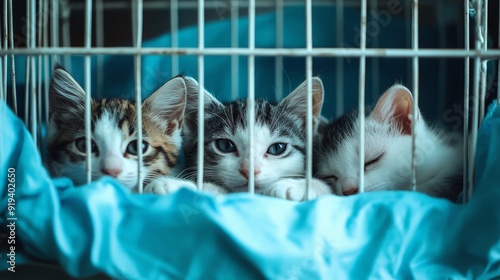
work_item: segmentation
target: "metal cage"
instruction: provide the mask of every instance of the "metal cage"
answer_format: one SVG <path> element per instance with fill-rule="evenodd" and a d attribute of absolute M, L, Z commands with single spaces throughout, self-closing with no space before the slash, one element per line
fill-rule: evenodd
<path fill-rule="evenodd" d="M 197 73 L 189 73 L 197 76 L 201 89 L 206 83 L 205 61 L 207 56 L 229 56 L 231 73 L 231 98 L 241 98 L 240 72 L 242 57 L 247 65 L 246 96 L 249 104 L 250 142 L 255 141 L 253 136 L 256 58 L 274 58 L 274 87 L 277 98 L 281 98 L 284 92 L 283 83 L 286 73 L 283 60 L 290 57 L 305 59 L 304 76 L 311 94 L 311 79 L 314 73 L 313 60 L 332 59 L 336 75 L 330 78 L 336 82 L 333 96 L 334 104 L 329 104 L 337 116 L 346 111 L 346 87 L 345 64 L 357 60 L 357 110 L 364 112 L 368 78 L 371 82 L 369 88 L 380 89 L 381 61 L 385 59 L 405 59 L 406 78 L 414 95 L 414 106 L 418 106 L 422 95 L 420 87 L 423 83 L 433 84 L 441 92 L 446 92 L 447 59 L 463 60 L 463 122 L 459 125 L 463 128 L 465 168 L 464 183 L 464 202 L 471 196 L 473 188 L 472 182 L 477 131 L 488 101 L 492 99 L 498 87 L 498 76 L 488 80 L 488 62 L 497 62 L 500 56 L 498 35 L 487 30 L 498 30 L 498 4 L 488 0 L 462 1 L 458 6 L 455 1 L 411 1 L 401 2 L 396 0 L 332 1 L 200 1 L 69 1 L 3 1 L 3 38 L 0 58 L 2 62 L 0 95 L 27 124 L 36 142 L 40 143 L 48 110 L 48 83 L 53 63 L 61 63 L 72 70 L 72 56 L 83 56 L 84 90 L 96 96 L 103 97 L 102 87 L 104 72 L 103 55 L 134 57 L 134 93 L 139 117 L 141 100 L 144 95 L 142 87 L 142 57 L 149 55 L 171 57 L 171 72 L 173 77 L 181 68 L 179 57 L 190 56 L 197 57 Z M 313 46 L 313 34 L 317 32 L 318 23 L 313 26 L 313 7 L 335 7 L 335 19 L 338 25 L 327 27 L 336 30 L 335 43 L 329 46 Z M 299 7 L 305 11 L 305 39 L 301 47 L 284 46 L 284 10 L 288 7 Z M 384 25 L 374 17 L 384 12 L 403 19 L 405 24 L 405 47 L 385 47 L 379 35 Z M 275 35 L 273 47 L 256 47 L 256 17 L 267 12 L 275 13 Z M 226 21 L 231 25 L 230 44 L 226 47 L 206 47 L 205 42 L 210 35 L 205 33 L 205 24 L 215 21 Z M 423 81 L 420 64 L 423 59 L 434 59 L 438 61 L 439 74 L 438 81 Z M 179 31 L 190 25 L 196 26 L 198 43 L 194 46 L 186 47 L 179 40 Z M 433 48 L 421 47 L 422 35 L 421 26 L 430 25 L 439 34 Z M 159 47 L 144 47 L 144 37 L 150 38 L 163 33 L 171 34 L 171 44 Z M 312 176 L 312 126 L 307 126 L 307 164 L 306 173 L 309 184 Z M 345 12 L 349 8 L 359 12 L 359 25 L 352 30 L 344 30 Z M 90 94 L 87 94 L 85 120 L 87 132 L 87 147 L 90 147 Z M 203 176 L 203 146 L 199 145 L 198 178 L 200 188 Z M 413 189 L 417 189 L 415 177 L 415 157 L 416 145 L 413 141 L 412 151 Z M 250 163 L 249 192 L 254 192 L 253 159 L 251 155 Z M 360 156 L 360 192 L 364 190 L 364 162 Z M 450 27 L 458 29 L 454 44 L 447 43 Z M 118 26 L 108 28 L 117 19 L 128 27 L 126 32 L 118 32 Z M 241 18 L 248 20 L 248 29 L 242 35 L 239 28 Z M 361 129 L 359 154 L 364 154 L 364 130 Z M 92 58 L 96 58 L 96 78 L 92 80 L 91 68 Z M 359 45 L 346 43 L 345 38 L 354 36 L 359 38 Z M 199 120 L 203 121 L 203 98 L 199 99 Z M 438 97 L 438 108 L 446 108 L 444 97 Z M 90 181 L 91 158 L 87 157 L 87 177 Z M 312 117 L 312 99 L 308 99 L 308 118 Z M 198 134 L 203 138 L 205 128 L 200 124 Z M 360 112 L 361 125 L 364 125 L 364 114 Z M 244 46 L 240 42 L 243 36 L 248 41 Z M 92 91 L 92 83 L 96 84 L 97 92 Z M 397 14 L 390 9 L 395 9 L 401 7 Z M 142 122 L 138 117 L 139 131 Z M 142 163 L 142 151 L 138 159 Z M 19 74 L 19 68 L 26 70 Z M 138 142 L 143 138 L 140 132 Z M 137 169 L 141 173 L 141 163 Z"/>

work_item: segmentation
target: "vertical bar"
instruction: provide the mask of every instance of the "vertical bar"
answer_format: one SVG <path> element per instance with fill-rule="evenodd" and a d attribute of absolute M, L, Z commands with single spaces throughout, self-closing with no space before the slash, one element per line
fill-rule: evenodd
<path fill-rule="evenodd" d="M 248 57 L 248 87 L 247 106 L 248 110 L 247 113 L 249 133 L 249 166 L 248 187 L 249 193 L 255 193 L 254 175 L 255 149 L 254 129 L 255 117 L 255 55 L 251 53 Z M 248 26 L 249 30 L 248 45 L 249 50 L 251 51 L 255 49 L 255 0 L 250 0 L 248 8 L 249 17 Z"/>
<path fill-rule="evenodd" d="M 29 96 L 30 82 L 30 73 L 31 60 L 29 56 L 25 56 L 26 58 L 25 81 L 25 111 L 24 118 L 26 126 L 28 127 L 29 121 L 29 110 L 30 100 Z M 30 8 L 31 3 L 30 0 L 26 0 L 26 8 L 27 6 L 26 15 L 26 20 L 27 20 L 26 24 L 27 28 L 26 33 L 26 48 L 30 47 L 31 38 L 31 34 L 30 30 L 31 26 L 30 21 L 31 20 L 30 13 L 31 9 Z"/>
<path fill-rule="evenodd" d="M 18 115 L 17 104 L 16 84 L 15 71 L 15 59 L 14 54 L 11 54 L 11 68 L 12 90 L 12 95 L 13 109 L 15 114 Z M 10 47 L 13 51 L 14 48 L 13 31 L 13 15 L 12 0 L 9 0 L 9 33 Z"/>
<path fill-rule="evenodd" d="M 141 85 L 141 54 L 135 54 L 135 87 L 136 91 L 135 91 L 137 119 L 137 132 L 138 130 L 137 141 L 138 147 L 143 147 L 142 146 L 143 137 L 142 130 L 142 107 L 141 102 L 142 98 Z M 135 14 L 132 15 L 136 18 L 136 29 L 135 27 L 136 34 L 135 36 L 136 40 L 135 44 L 136 48 L 141 48 L 142 44 L 143 16 L 143 0 L 137 0 L 135 7 Z M 138 156 L 138 163 L 137 167 L 138 173 L 138 192 L 141 193 L 143 192 L 143 176 L 142 172 L 143 158 L 143 153 L 142 148 L 139 148 L 137 156 Z"/>
<path fill-rule="evenodd" d="M 7 102 L 7 93 L 4 87 L 4 83 L 6 83 L 6 79 L 4 82 L 3 68 L 1 66 L 0 69 L 0 100 L 5 100 L 3 101 Z M 7 64 L 7 60 L 4 64 L 4 60 L 3 57 L 4 56 L 0 57 L 0 65 L 2 65 Z M 1 44 L 0 42 L 0 46 L 1 48 Z"/>
<path fill-rule="evenodd" d="M 375 57 L 371 59 L 372 65 L 371 69 L 372 71 L 372 92 L 377 93 L 377 95 L 380 91 L 380 84 L 379 79 L 380 81 L 379 60 L 381 60 L 377 57 Z M 378 0 L 372 0 L 371 2 L 371 6 L 372 6 L 371 10 L 374 14 L 378 12 Z M 379 47 L 379 37 L 377 33 L 377 36 L 371 36 L 371 37 L 372 43 L 373 41 L 372 47 L 377 48 Z M 382 26 L 378 27 L 382 29 Z"/>
<path fill-rule="evenodd" d="M 71 9 L 67 1 L 63 1 L 62 4 L 62 14 L 63 22 L 62 26 L 63 32 L 63 44 L 66 48 L 71 46 L 71 36 L 70 21 Z M 71 56 L 69 55 L 65 55 L 64 58 L 65 62 L 65 66 L 71 73 L 72 69 Z"/>
<path fill-rule="evenodd" d="M 497 64 L 497 73 L 498 71 L 497 78 L 497 101 L 500 105 L 500 61 L 498 61 Z M 498 21 L 498 43 L 498 49 L 500 49 L 500 18 Z M 499 4 L 499 9 L 498 13 L 500 16 L 500 6 Z"/>
<path fill-rule="evenodd" d="M 469 167 L 467 171 L 468 175 L 468 186 L 467 201 L 469 201 L 472 196 L 474 188 L 474 177 L 473 177 L 476 149 L 479 115 L 479 97 L 480 77 L 481 59 L 476 52 L 474 63 L 473 97 L 472 118 L 471 141 L 469 153 Z M 482 22 L 482 0 L 476 0 L 476 20 L 475 24 L 477 32 L 475 38 L 475 49 L 478 53 L 481 48 L 482 36 L 480 26 Z"/>
<path fill-rule="evenodd" d="M 8 57 L 6 53 L 1 60 L 1 63 L 0 63 L 3 67 L 1 79 L 2 79 L 2 97 L 0 94 L 0 98 L 7 100 L 7 74 L 8 70 L 7 69 Z M 7 50 L 8 48 L 7 24 L 8 14 L 7 16 L 8 9 L 8 5 L 6 0 L 3 1 L 4 6 L 3 11 L 3 22 L 2 27 L 3 43 L 2 45 L 3 49 Z"/>
<path fill-rule="evenodd" d="M 335 60 L 337 61 L 336 66 L 336 116 L 339 117 L 343 114 L 344 110 L 344 93 L 343 95 L 344 89 L 344 58 L 339 57 Z M 342 45 L 344 38 L 344 0 L 337 0 L 336 11 L 337 23 L 337 43 Z"/>
<path fill-rule="evenodd" d="M 37 113 L 36 115 L 37 107 L 37 95 L 36 72 L 36 61 L 35 56 L 30 56 L 31 64 L 30 72 L 31 94 L 30 96 L 31 100 L 30 108 L 31 126 L 31 130 L 35 146 L 37 145 Z M 36 23 L 35 19 L 36 13 L 36 0 L 31 0 L 30 7 L 30 21 L 29 28 L 30 38 L 29 45 L 30 43 L 30 48 L 34 49 L 36 40 Z"/>
<path fill-rule="evenodd" d="M 365 92 L 366 60 L 366 56 L 364 52 L 360 57 L 359 80 L 359 87 L 358 106 L 359 110 L 358 114 L 360 130 L 359 141 L 359 192 L 363 193 L 365 188 L 364 185 L 364 179 L 365 149 L 364 145 L 365 125 Z M 360 47 L 362 51 L 366 51 L 366 37 L 367 15 L 367 0 L 362 0 L 361 5 L 361 18 Z"/>
<path fill-rule="evenodd" d="M 0 56 L 0 100 L 4 100 L 6 101 L 7 94 L 6 87 L 7 89 L 6 82 L 6 76 L 4 76 L 4 72 L 6 75 L 6 71 L 7 59 L 6 55 Z M 6 28 L 6 24 L 2 24 L 2 33 L 5 40 L 7 39 Z M 6 3 L 6 1 L 4 1 L 4 12 L 3 17 L 5 21 L 6 19 L 7 9 L 5 9 Z M 1 38 L 0 40 L 0 48 L 7 48 L 7 45 L 2 43 Z M 3 69 L 4 67 L 5 65 L 5 70 Z"/>
<path fill-rule="evenodd" d="M 137 36 L 137 32 L 138 24 L 137 22 L 138 20 L 136 16 L 136 11 L 138 10 L 137 6 L 138 4 L 136 1 L 132 0 L 131 1 L 131 13 L 132 31 L 132 41 L 135 46 L 136 44 L 138 39 Z"/>
<path fill-rule="evenodd" d="M 275 88 L 276 100 L 279 101 L 283 99 L 283 56 L 276 56 L 275 61 Z M 276 48 L 283 48 L 283 27 L 284 23 L 283 12 L 283 0 L 276 0 Z"/>
<path fill-rule="evenodd" d="M 178 0 L 171 0 L 170 7 L 170 14 L 171 36 L 171 48 L 175 48 L 179 47 L 178 38 Z M 179 59 L 178 55 L 172 55 L 172 71 L 173 75 L 177 75 L 179 72 Z"/>
<path fill-rule="evenodd" d="M 238 27 L 238 21 L 239 9 L 237 0 L 231 0 L 231 48 L 238 48 L 239 44 Z M 232 85 L 231 92 L 232 100 L 237 99 L 239 94 L 239 56 L 235 55 L 231 55 L 231 87 Z"/>
<path fill-rule="evenodd" d="M 484 59 L 481 64 L 481 81 L 480 86 L 481 84 L 480 91 L 481 89 L 480 98 L 480 109 L 479 122 L 481 122 L 484 117 L 485 111 L 485 100 L 487 88 L 487 64 L 488 60 Z M 483 52 L 487 52 L 488 36 L 488 15 L 487 10 L 488 4 L 488 0 L 484 0 L 483 5 L 484 9 L 482 25 L 483 29 L 482 36 L 483 40 L 482 41 L 482 48 Z M 478 7 L 479 10 L 483 7 Z M 479 30 L 482 27 L 478 27 Z"/>
<path fill-rule="evenodd" d="M 197 186 L 200 191 L 203 187 L 203 173 L 204 145 L 204 55 L 199 53 L 198 57 L 198 78 L 199 82 L 198 97 L 198 127 L 197 168 Z M 198 49 L 202 52 L 204 49 L 204 0 L 198 0 Z"/>
<path fill-rule="evenodd" d="M 92 179 L 92 165 L 91 142 L 91 71 L 91 59 L 90 55 L 85 55 L 84 60 L 84 83 L 86 96 L 85 101 L 85 124 L 86 146 L 86 167 L 87 183 L 90 183 Z M 85 32 L 84 43 L 86 49 L 90 50 L 91 46 L 92 20 L 92 0 L 86 0 L 85 17 Z M 70 35 L 68 34 L 64 34 L 64 38 Z"/>
<path fill-rule="evenodd" d="M 470 98 L 469 94 L 470 86 L 470 58 L 465 56 L 464 77 L 464 111 L 463 144 L 463 189 L 463 203 L 467 203 L 468 191 L 468 171 L 467 173 L 469 162 L 468 155 L 469 139 L 468 135 L 469 129 L 469 102 Z M 469 0 L 464 0 L 464 7 L 465 11 L 464 20 L 465 25 L 464 28 L 464 44 L 465 50 L 470 51 L 470 35 L 469 31 L 470 29 L 469 4 Z"/>
<path fill-rule="evenodd" d="M 412 48 L 415 52 L 412 63 L 413 67 L 412 75 L 413 73 L 412 81 L 413 93 L 412 134 L 412 148 L 411 157 L 412 177 L 411 182 L 412 190 L 415 191 L 417 190 L 416 174 L 416 151 L 417 147 L 416 142 L 417 137 L 416 132 L 416 125 L 418 114 L 417 115 L 418 110 L 419 90 L 418 84 L 419 78 L 419 62 L 417 54 L 419 48 L 418 19 L 418 0 L 412 0 L 413 7 L 412 24 Z"/>
<path fill-rule="evenodd" d="M 306 68 L 307 90 L 307 105 L 306 128 L 306 187 L 305 200 L 310 200 L 310 188 L 312 180 L 312 170 L 313 164 L 312 160 L 313 156 L 313 129 L 312 88 L 312 72 L 313 64 L 312 55 L 307 55 L 306 60 Z M 308 51 L 313 51 L 312 28 L 312 0 L 306 0 L 306 46 Z"/>
<path fill-rule="evenodd" d="M 39 54 L 37 57 L 38 59 L 37 68 L 38 66 L 38 70 L 37 93 L 37 100 L 38 104 L 37 111 L 37 122 L 39 130 L 41 126 L 42 116 L 42 104 L 43 106 L 42 97 L 42 55 Z M 39 11 L 38 12 L 38 22 L 37 26 L 38 30 L 37 45 L 38 47 L 42 47 L 43 32 L 42 25 L 43 16 L 44 14 L 42 10 L 43 9 L 43 5 L 42 1 L 39 1 L 38 4 Z M 41 135 L 41 131 L 40 130 L 40 135 Z"/>
<path fill-rule="evenodd" d="M 96 13 L 96 17 L 95 21 L 96 25 L 95 32 L 96 30 L 96 47 L 104 47 L 104 13 L 103 0 L 96 0 L 95 5 L 97 6 L 95 7 Z M 103 84 L 105 79 L 104 64 L 104 55 L 98 55 L 97 58 L 97 96 L 99 99 L 103 98 Z"/>
<path fill-rule="evenodd" d="M 49 62 L 48 55 L 43 55 L 43 63 L 44 71 L 43 69 L 44 79 L 44 103 L 45 113 L 44 117 L 45 125 L 48 125 L 49 119 L 48 120 L 49 106 Z M 49 34 L 48 29 L 49 7 L 49 1 L 44 1 L 43 22 L 43 46 L 48 48 L 48 38 Z"/>
<path fill-rule="evenodd" d="M 25 111 L 24 118 L 26 126 L 28 126 L 29 122 L 29 110 L 30 100 L 29 96 L 30 90 L 29 92 L 30 86 L 30 72 L 31 60 L 29 56 L 26 56 L 26 60 L 25 79 Z M 30 36 L 28 31 L 27 34 L 27 46 L 25 47 L 29 47 L 29 38 Z M 29 17 L 27 21 L 29 22 Z M 29 9 L 28 12 L 29 14 Z"/>
<path fill-rule="evenodd" d="M 52 7 L 51 28 L 51 46 L 54 47 L 58 47 L 59 45 L 59 1 L 52 1 Z M 54 63 L 58 63 L 59 61 L 59 55 L 52 55 L 52 62 Z"/>
<path fill-rule="evenodd" d="M 410 19 L 412 18 L 412 2 L 410 1 L 404 1 L 405 13 L 405 17 L 404 15 L 405 20 L 405 24 L 407 28 L 405 32 L 406 44 L 409 48 L 412 44 L 412 36 L 407 36 L 406 32 L 411 33 L 412 31 L 412 23 Z M 407 79 L 408 81 L 412 80 L 412 65 L 411 60 L 406 60 L 407 62 Z"/>
<path fill-rule="evenodd" d="M 446 83 L 446 77 L 448 77 L 447 72 L 448 67 L 447 66 L 447 60 L 444 58 L 440 58 L 438 63 L 438 70 L 439 68 L 438 75 L 439 75 L 437 89 L 438 87 L 438 100 L 437 104 L 438 106 L 437 111 L 444 111 L 445 107 L 445 103 Z M 445 20 L 443 16 L 437 16 L 438 25 L 439 43 L 440 48 L 445 49 L 446 47 L 446 31 Z M 437 1 L 438 8 L 438 15 L 446 15 L 446 10 L 444 7 L 444 1 Z"/>

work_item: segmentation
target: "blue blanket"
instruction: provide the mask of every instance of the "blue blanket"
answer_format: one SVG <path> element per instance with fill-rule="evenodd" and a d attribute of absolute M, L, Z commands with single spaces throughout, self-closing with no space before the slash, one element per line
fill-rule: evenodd
<path fill-rule="evenodd" d="M 326 196 L 313 201 L 299 203 L 249 194 L 232 194 L 217 198 L 185 189 L 169 196 L 131 194 L 111 178 L 104 178 L 86 186 L 75 188 L 68 179 L 51 180 L 42 165 L 36 149 L 22 122 L 1 101 L 0 106 L 0 183 L 0 213 L 2 229 L 8 229 L 9 235 L 14 236 L 16 243 L 1 253 L 19 264 L 23 253 L 48 261 L 56 261 L 73 276 L 87 276 L 102 272 L 116 278 L 137 279 L 330 279 L 463 279 L 490 279 L 500 276 L 500 180 L 498 173 L 500 165 L 500 108 L 493 105 L 482 125 L 479 137 L 476 176 L 476 191 L 470 203 L 461 205 L 411 192 L 376 192 L 347 197 Z M 16 263 L 2 262 L 4 270 Z M 7 184 L 14 173 L 15 183 Z M 22 242 L 24 250 L 19 247 Z"/>

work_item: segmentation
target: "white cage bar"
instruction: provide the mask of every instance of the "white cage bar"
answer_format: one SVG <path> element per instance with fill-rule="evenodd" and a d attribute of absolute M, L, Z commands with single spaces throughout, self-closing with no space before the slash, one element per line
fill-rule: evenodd
<path fill-rule="evenodd" d="M 480 84 L 481 84 L 479 117 L 479 122 L 481 122 L 484 117 L 485 111 L 485 102 L 487 87 L 487 60 L 482 60 L 481 71 L 481 80 Z M 487 51 L 488 39 L 488 13 L 484 12 L 483 9 L 488 6 L 488 0 L 484 0 L 484 5 L 477 8 L 478 10 L 481 9 L 482 16 L 482 30 L 478 33 L 481 37 L 481 48 L 483 51 Z M 481 27 L 477 28 L 481 29 Z"/>
<path fill-rule="evenodd" d="M 17 95 L 16 86 L 15 64 L 15 58 L 14 54 L 11 54 L 11 76 L 12 90 L 12 94 L 13 110 L 16 115 L 18 114 Z M 14 50 L 13 18 L 13 13 L 12 0 L 9 0 L 9 6 L 8 10 L 9 14 L 9 33 L 10 49 Z M 5 97 L 7 96 L 7 92 L 5 92 Z M 7 63 L 7 61 L 4 62 Z"/>
<path fill-rule="evenodd" d="M 481 57 L 476 56 L 474 60 L 474 69 L 473 92 L 472 120 L 472 126 L 470 134 L 472 139 L 468 148 L 469 152 L 468 170 L 466 171 L 468 175 L 469 184 L 468 185 L 468 191 L 465 195 L 467 196 L 467 201 L 469 201 L 472 196 L 474 188 L 473 173 L 474 175 L 474 160 L 476 152 L 477 136 L 478 132 L 479 112 L 480 76 L 481 61 Z M 480 26 L 482 18 L 482 0 L 476 0 L 475 4 L 475 8 L 476 16 L 475 14 L 476 25 L 475 46 L 475 50 L 477 51 L 481 50 L 482 38 L 481 30 Z"/>
<path fill-rule="evenodd" d="M 283 27 L 284 23 L 283 12 L 283 4 L 284 6 L 283 0 L 276 0 L 276 48 L 283 48 Z M 283 56 L 276 56 L 275 61 L 275 94 L 277 100 L 282 100 L 283 98 Z"/>
<path fill-rule="evenodd" d="M 361 18 L 360 45 L 360 49 L 362 53 L 360 57 L 359 65 L 359 77 L 358 104 L 358 115 L 360 131 L 359 138 L 359 166 L 358 164 L 359 172 L 359 185 L 358 187 L 361 194 L 365 191 L 364 179 L 365 153 L 365 108 L 365 93 L 366 71 L 366 57 L 364 53 L 366 50 L 366 37 L 367 15 L 367 0 L 362 0 L 361 5 Z"/>
<path fill-rule="evenodd" d="M 178 4 L 179 6 L 178 0 L 171 0 L 170 13 L 171 36 L 171 44 L 172 48 L 176 48 L 179 46 L 178 39 L 178 10 L 179 12 Z M 174 75 L 179 72 L 179 58 L 177 55 L 173 55 L 172 58 L 172 74 Z"/>
<path fill-rule="evenodd" d="M 469 94 L 470 66 L 470 61 L 469 57 L 465 57 L 464 73 L 464 111 L 463 134 L 463 160 L 463 186 L 462 190 L 464 195 L 463 196 L 463 202 L 466 203 L 468 196 L 467 197 L 468 189 L 468 155 L 469 139 L 468 135 L 469 131 Z M 469 0 L 464 0 L 464 11 L 465 9 L 464 18 L 464 47 L 467 52 L 470 48 L 469 21 L 470 14 L 469 13 Z"/>
<path fill-rule="evenodd" d="M 206 48 L 202 50 L 198 48 L 168 48 L 146 47 L 142 48 L 128 47 L 109 47 L 101 48 L 97 47 L 90 49 L 79 47 L 60 47 L 58 48 L 19 49 L 9 50 L 0 50 L 0 56 L 5 53 L 19 55 L 36 55 L 40 54 L 73 55 L 132 55 L 136 54 L 147 55 L 193 55 L 216 56 L 238 55 L 243 56 L 274 56 L 279 55 L 293 57 L 304 57 L 310 55 L 316 57 L 358 57 L 401 58 L 415 57 L 424 58 L 453 58 L 476 57 L 484 59 L 498 59 L 500 56 L 500 50 L 489 50 L 485 52 L 480 50 L 442 49 L 422 49 L 416 50 L 400 48 L 391 48 L 387 49 L 379 48 L 372 48 L 362 51 L 358 48 L 314 48 L 311 52 L 304 48 L 284 48 L 280 49 L 260 48 L 256 48 L 251 50 L 247 48 Z"/>
<path fill-rule="evenodd" d="M 49 111 L 49 94 L 50 76 L 49 59 L 48 55 L 43 55 L 43 78 L 42 78 L 44 86 L 43 94 L 44 96 L 43 101 L 45 110 L 44 123 L 49 123 L 48 113 Z M 49 1 L 44 1 L 43 12 L 43 47 L 49 47 L 49 20 L 50 12 Z"/>
<path fill-rule="evenodd" d="M 2 33 L 1 40 L 3 40 L 3 44 L 2 42 L 0 48 L 2 48 L 6 50 L 8 49 L 8 37 L 7 33 L 8 27 L 7 28 L 8 22 L 8 5 L 7 1 L 3 0 L 3 14 Z M 6 99 L 7 95 L 7 54 L 4 54 L 0 59 L 1 64 L 3 69 L 2 68 L 0 78 L 1 80 L 1 90 L 0 98 Z"/>
<path fill-rule="evenodd" d="M 239 40 L 238 31 L 239 5 L 238 6 L 239 1 L 235 0 L 231 0 L 231 42 L 231 47 L 236 49 L 239 45 Z M 239 56 L 235 55 L 231 55 L 231 96 L 233 100 L 238 98 L 239 90 Z"/>
<path fill-rule="evenodd" d="M 416 131 L 417 122 L 419 119 L 418 111 L 419 93 L 419 62 L 418 57 L 414 56 L 412 60 L 412 84 L 413 92 L 412 125 L 412 141 L 411 164 L 411 170 L 412 174 L 411 183 L 411 187 L 413 191 L 417 191 L 417 182 L 416 178 L 417 166 L 416 160 L 417 146 L 417 129 Z M 418 0 L 413 0 L 412 5 L 412 49 L 417 52 L 419 47 L 418 24 Z"/>
<path fill-rule="evenodd" d="M 91 58 L 89 54 L 84 57 L 84 80 L 85 102 L 85 130 L 86 152 L 86 173 L 87 183 L 92 182 L 92 148 L 91 125 Z M 84 44 L 86 49 L 91 49 L 92 27 L 92 0 L 86 0 L 85 19 L 85 40 Z"/>
<path fill-rule="evenodd" d="M 103 0 L 96 0 L 95 5 L 95 20 L 96 26 L 95 31 L 96 37 L 96 41 L 95 45 L 99 47 L 104 47 L 104 15 Z M 103 87 L 104 79 L 104 58 L 101 54 L 97 58 L 97 93 L 96 95 L 99 99 L 104 97 Z"/>
<path fill-rule="evenodd" d="M 143 140 L 142 117 L 142 86 L 141 88 L 142 80 L 142 69 L 141 56 L 137 54 L 134 57 L 135 90 L 136 107 L 137 119 L 137 158 L 138 156 L 137 170 L 139 175 L 137 180 L 138 192 L 141 193 L 143 192 L 143 178 L 142 174 L 143 166 L 143 155 L 142 144 Z M 136 1 L 132 1 L 134 14 L 136 18 L 135 25 L 135 45 L 138 49 L 142 46 L 143 26 L 143 0 L 138 0 Z"/>
<path fill-rule="evenodd" d="M 340 117 L 344 112 L 344 100 L 343 96 L 344 88 L 344 57 L 339 57 L 341 58 L 336 59 L 336 93 L 337 91 L 336 98 L 336 117 Z M 344 41 L 344 28 L 343 24 L 344 22 L 344 0 L 336 0 L 336 15 L 338 24 L 337 27 L 337 43 Z"/>
<path fill-rule="evenodd" d="M 313 119 L 312 82 L 312 78 L 313 60 L 311 55 L 306 56 L 306 69 L 307 91 L 306 134 L 306 183 L 305 200 L 310 200 L 310 190 L 312 181 L 313 171 L 312 173 L 313 163 Z M 309 51 L 313 49 L 312 22 L 312 0 L 306 0 L 306 47 Z"/>
<path fill-rule="evenodd" d="M 198 81 L 199 85 L 198 92 L 198 143 L 197 150 L 197 186 L 200 191 L 203 187 L 203 176 L 204 172 L 203 168 L 204 150 L 204 97 L 205 99 L 204 92 L 204 57 L 201 52 L 198 56 Z M 204 0 L 199 0 L 198 5 L 198 49 L 202 52 L 204 48 L 204 7 Z"/>
<path fill-rule="evenodd" d="M 247 111 L 247 122 L 249 130 L 249 147 L 248 170 L 248 189 L 249 193 L 255 193 L 255 173 L 254 175 L 255 169 L 254 165 L 255 159 L 255 126 L 254 128 L 255 120 L 255 55 L 248 55 L 248 82 Z M 250 0 L 248 7 L 249 18 L 248 25 L 248 48 L 250 51 L 255 49 L 255 0 Z"/>
<path fill-rule="evenodd" d="M 36 74 L 36 60 L 34 55 L 28 58 L 31 64 L 30 70 L 30 92 L 31 90 L 30 99 L 31 100 L 30 107 L 30 122 L 31 132 L 33 136 L 35 145 L 37 145 L 38 138 L 37 129 L 37 118 L 36 120 L 37 112 L 37 99 Z M 35 26 L 36 14 L 36 0 L 31 0 L 29 6 L 29 24 Z M 29 32 L 30 36 L 29 40 L 28 40 L 30 48 L 35 49 L 36 43 L 36 28 L 30 28 Z"/>

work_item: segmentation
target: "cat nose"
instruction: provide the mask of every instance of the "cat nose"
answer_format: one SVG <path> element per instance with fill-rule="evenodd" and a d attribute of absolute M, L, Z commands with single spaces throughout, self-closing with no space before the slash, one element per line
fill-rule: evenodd
<path fill-rule="evenodd" d="M 248 169 L 242 168 L 243 169 L 239 169 L 240 174 L 247 179 L 248 179 L 249 175 L 248 177 Z M 256 176 L 261 173 L 260 169 L 258 169 L 254 168 L 254 176 Z"/>
<path fill-rule="evenodd" d="M 101 169 L 101 172 L 104 174 L 111 176 L 115 178 L 117 178 L 119 174 L 124 170 L 120 169 L 107 169 L 103 168 L 105 169 Z"/>
<path fill-rule="evenodd" d="M 356 186 L 350 186 L 344 189 L 346 190 L 343 190 L 343 193 L 345 196 L 357 194 L 358 192 L 358 187 Z"/>

